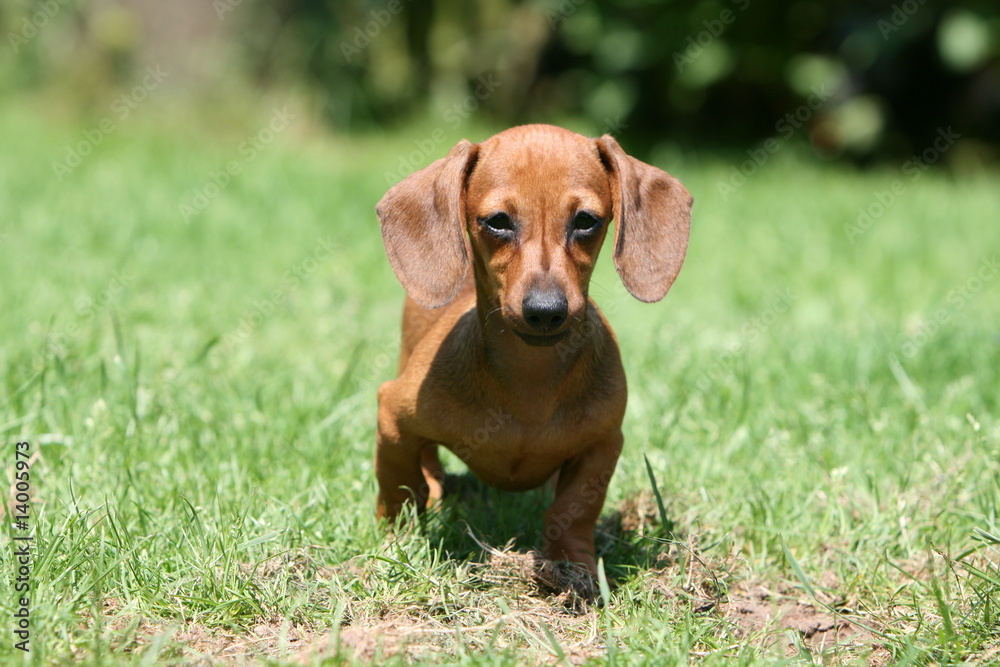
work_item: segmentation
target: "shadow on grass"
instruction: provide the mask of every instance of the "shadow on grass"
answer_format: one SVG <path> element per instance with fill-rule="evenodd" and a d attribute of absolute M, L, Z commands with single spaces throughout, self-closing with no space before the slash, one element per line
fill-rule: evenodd
<path fill-rule="evenodd" d="M 445 483 L 445 496 L 437 508 L 422 515 L 421 521 L 425 535 L 451 559 L 465 561 L 486 562 L 489 558 L 483 548 L 501 550 L 509 548 L 520 552 L 542 551 L 545 512 L 552 500 L 552 491 L 545 487 L 526 492 L 504 492 L 488 486 L 469 473 L 458 475 L 448 474 Z M 595 544 L 598 557 L 604 560 L 605 571 L 612 586 L 620 584 L 637 573 L 653 567 L 667 549 L 666 542 L 672 539 L 673 525 L 662 526 L 655 516 L 655 506 L 651 507 L 649 499 L 640 495 L 625 499 L 616 507 L 606 505 L 595 530 Z"/>

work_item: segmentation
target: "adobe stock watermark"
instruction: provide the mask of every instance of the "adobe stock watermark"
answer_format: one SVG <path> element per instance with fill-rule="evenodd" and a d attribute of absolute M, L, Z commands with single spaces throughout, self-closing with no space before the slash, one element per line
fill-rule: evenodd
<path fill-rule="evenodd" d="M 687 37 L 687 46 L 683 52 L 677 51 L 673 52 L 673 61 L 678 72 L 682 72 L 684 67 L 692 63 L 704 53 L 704 49 L 722 35 L 728 26 L 735 22 L 738 14 L 728 7 L 721 10 L 718 18 L 702 20 L 703 29 L 695 35 Z M 750 0 L 730 0 L 740 12 L 745 11 L 751 4 Z"/>
<path fill-rule="evenodd" d="M 904 358 L 911 359 L 918 355 L 919 350 L 935 338 L 940 332 L 943 326 L 953 319 L 979 293 L 1000 274 L 1000 261 L 997 254 L 982 258 L 975 272 L 961 284 L 950 290 L 946 296 L 945 305 L 937 309 L 919 328 L 912 336 L 901 336 L 900 348 Z"/>
<path fill-rule="evenodd" d="M 356 393 L 361 393 L 370 390 L 376 382 L 382 381 L 391 369 L 395 368 L 400 357 L 401 343 L 400 337 L 397 332 L 389 339 L 382 340 L 379 344 L 372 346 L 378 351 L 374 354 L 367 356 L 362 367 L 352 374 L 352 384 Z"/>
<path fill-rule="evenodd" d="M 343 41 L 340 44 L 341 51 L 347 63 L 351 63 L 353 58 L 361 54 L 381 33 L 392 21 L 394 17 L 403 11 L 403 0 L 389 0 L 383 9 L 372 9 L 365 18 L 370 17 L 362 26 L 355 26 L 351 42 Z"/>
<path fill-rule="evenodd" d="M 949 126 L 945 128 L 939 128 L 937 136 L 932 143 L 918 155 L 914 155 L 901 165 L 901 177 L 893 180 L 888 189 L 874 192 L 872 200 L 866 205 L 858 207 L 856 221 L 844 224 L 844 231 L 851 243 L 856 243 L 858 238 L 868 231 L 908 189 L 908 184 L 918 179 L 934 164 L 962 137 Z"/>
<path fill-rule="evenodd" d="M 545 10 L 544 14 L 552 30 L 557 30 L 568 18 L 574 14 L 577 10 L 586 0 L 560 0 L 554 8 Z"/>
<path fill-rule="evenodd" d="M 876 24 L 882 36 L 884 41 L 888 41 L 891 35 L 900 30 L 921 7 L 925 4 L 927 0 L 906 0 L 903 2 L 892 5 L 892 11 L 888 19 L 879 19 Z"/>
<path fill-rule="evenodd" d="M 702 392 L 707 392 L 711 388 L 713 381 L 720 381 L 729 373 L 739 356 L 749 345 L 762 336 L 784 315 L 788 313 L 798 299 L 797 295 L 788 289 L 779 289 L 774 294 L 768 306 L 761 311 L 758 315 L 748 320 L 741 326 L 737 343 L 717 357 L 713 364 L 705 370 L 694 384 L 694 388 Z"/>
<path fill-rule="evenodd" d="M 278 307 L 286 301 L 290 294 L 319 269 L 321 265 L 333 258 L 335 250 L 339 247 L 336 241 L 329 236 L 316 239 L 316 243 L 311 253 L 291 266 L 282 276 L 282 286 L 274 289 L 263 298 L 252 301 L 248 309 L 241 318 L 236 327 L 223 336 L 223 346 L 227 349 L 231 349 L 249 339 L 260 326 L 277 311 Z"/>
<path fill-rule="evenodd" d="M 169 75 L 169 72 L 163 71 L 160 65 L 146 67 L 146 73 L 141 82 L 115 99 L 110 108 L 111 115 L 104 118 L 94 127 L 83 131 L 81 140 L 74 144 L 65 147 L 63 159 L 51 162 L 52 169 L 60 182 L 83 162 L 105 138 L 116 130 L 121 122 L 125 121 Z"/>
<path fill-rule="evenodd" d="M 241 174 L 245 166 L 254 160 L 277 136 L 288 128 L 296 117 L 295 113 L 289 111 L 287 106 L 281 109 L 274 109 L 272 116 L 267 125 L 255 133 L 245 138 L 236 148 L 240 159 L 229 160 L 223 168 L 210 173 L 207 181 L 200 186 L 193 189 L 190 200 L 180 202 L 179 211 L 184 221 L 189 224 L 192 218 L 206 209 L 237 176 Z"/>
<path fill-rule="evenodd" d="M 386 171 L 384 176 L 387 187 L 393 185 L 427 164 L 430 157 L 442 152 L 441 145 L 446 139 L 445 129 L 437 126 L 427 137 L 413 141 L 415 149 L 400 157 L 396 172 Z M 458 129 L 502 84 L 492 72 L 479 75 L 476 80 L 476 85 L 471 93 L 445 110 L 442 117 L 445 123 L 452 129 Z"/>
<path fill-rule="evenodd" d="M 21 46 L 25 45 L 37 36 L 42 29 L 59 13 L 63 6 L 67 4 L 72 0 L 45 0 L 37 4 L 38 8 L 30 17 L 23 17 L 17 31 L 8 31 L 8 40 L 15 55 L 19 52 Z"/>
<path fill-rule="evenodd" d="M 823 108 L 833 94 L 825 85 L 813 86 L 809 95 L 804 103 L 775 123 L 776 136 L 768 138 L 757 147 L 745 151 L 750 158 L 737 165 L 731 166 L 728 178 L 717 181 L 716 186 L 724 201 L 746 183 L 770 158 L 782 148 L 784 142 L 788 140 L 812 118 L 816 112 Z"/>

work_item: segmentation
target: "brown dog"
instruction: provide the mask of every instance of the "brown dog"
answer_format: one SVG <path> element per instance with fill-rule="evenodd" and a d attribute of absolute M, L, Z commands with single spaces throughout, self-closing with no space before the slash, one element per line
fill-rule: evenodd
<path fill-rule="evenodd" d="M 484 482 L 504 490 L 531 490 L 556 477 L 555 499 L 545 515 L 545 549 L 548 559 L 581 563 L 596 573 L 593 530 L 622 446 L 621 426 L 626 404 L 626 382 L 614 333 L 588 295 L 589 281 L 611 219 L 617 222 L 613 261 L 627 290 L 641 301 L 654 302 L 664 297 L 682 266 L 688 242 L 692 198 L 680 182 L 664 172 L 627 155 L 610 135 L 594 140 L 554 126 L 528 125 L 504 131 L 478 145 L 463 140 L 444 157 L 392 187 L 376 207 L 389 260 L 406 292 L 399 377 L 380 386 L 375 467 L 379 488 L 377 515 L 393 520 L 407 500 L 415 499 L 420 509 L 441 495 L 442 470 L 436 445 L 448 447 Z"/>

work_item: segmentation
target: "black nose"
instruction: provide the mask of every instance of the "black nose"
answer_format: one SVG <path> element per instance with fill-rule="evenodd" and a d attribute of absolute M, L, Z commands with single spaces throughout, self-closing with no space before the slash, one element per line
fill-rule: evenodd
<path fill-rule="evenodd" d="M 566 321 L 568 313 L 568 304 L 564 293 L 558 289 L 537 289 L 529 291 L 522 301 L 522 312 L 525 322 L 533 329 L 541 333 L 548 333 L 557 329 Z"/>

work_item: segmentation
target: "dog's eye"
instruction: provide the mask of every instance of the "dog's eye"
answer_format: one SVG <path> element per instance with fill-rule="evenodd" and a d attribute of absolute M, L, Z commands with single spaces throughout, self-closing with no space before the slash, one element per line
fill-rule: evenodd
<path fill-rule="evenodd" d="M 505 213 L 497 213 L 480 218 L 480 224 L 490 233 L 501 238 L 509 238 L 515 233 L 514 224 L 509 215 Z"/>
<path fill-rule="evenodd" d="M 573 232 L 582 235 L 586 235 L 595 232 L 600 226 L 602 222 L 597 216 L 587 211 L 580 211 L 574 217 L 572 223 L 572 228 Z"/>

